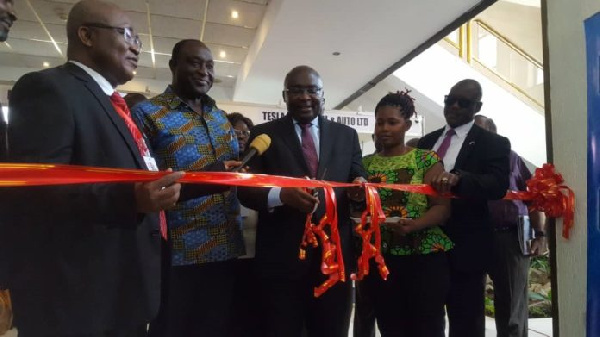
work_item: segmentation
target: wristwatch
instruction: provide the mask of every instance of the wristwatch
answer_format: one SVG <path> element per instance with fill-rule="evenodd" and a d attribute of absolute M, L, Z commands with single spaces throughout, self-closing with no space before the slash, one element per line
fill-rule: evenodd
<path fill-rule="evenodd" d="M 542 237 L 546 237 L 546 233 L 544 231 L 540 230 L 534 230 L 534 237 L 537 238 Z"/>

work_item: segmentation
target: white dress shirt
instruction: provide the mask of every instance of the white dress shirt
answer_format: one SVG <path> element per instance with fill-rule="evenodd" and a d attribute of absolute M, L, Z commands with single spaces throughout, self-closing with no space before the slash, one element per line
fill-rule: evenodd
<path fill-rule="evenodd" d="M 309 130 L 313 139 L 315 146 L 318 158 L 320 157 L 320 146 L 319 129 L 318 116 L 311 121 L 311 126 Z M 283 204 L 280 198 L 281 187 L 272 187 L 268 194 L 268 207 L 272 208 L 283 205 Z M 299 125 L 299 122 L 294 119 L 293 121 L 296 134 L 301 144 L 302 143 L 301 134 L 301 129 Z"/>
<path fill-rule="evenodd" d="M 462 147 L 464 141 L 468 133 L 471 129 L 474 124 L 474 120 L 469 123 L 465 124 L 459 126 L 453 129 L 457 132 L 451 138 L 449 147 L 443 159 L 444 168 L 449 173 L 455 166 L 457 157 Z M 446 125 L 442 134 L 438 139 L 433 148 L 437 153 L 437 151 L 441 145 L 446 134 L 451 128 L 449 125 Z"/>
<path fill-rule="evenodd" d="M 101 89 L 106 95 L 111 96 L 115 90 L 105 77 L 104 77 L 94 70 L 77 61 L 70 60 L 69 62 L 70 62 L 76 65 L 82 69 L 93 78 L 94 81 L 99 85 Z"/>

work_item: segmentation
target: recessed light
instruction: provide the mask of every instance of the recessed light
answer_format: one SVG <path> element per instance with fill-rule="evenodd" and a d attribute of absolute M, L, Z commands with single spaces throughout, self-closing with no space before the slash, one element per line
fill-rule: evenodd
<path fill-rule="evenodd" d="M 234 78 L 234 76 L 232 75 L 226 75 L 226 77 L 230 78 Z"/>
<path fill-rule="evenodd" d="M 240 18 L 239 17 L 239 13 L 237 11 L 233 10 L 232 12 L 231 10 L 231 18 L 236 19 Z"/>
<path fill-rule="evenodd" d="M 43 62 L 43 64 L 42 64 L 44 68 L 46 68 L 50 67 L 50 66 L 49 62 Z"/>
<path fill-rule="evenodd" d="M 225 58 L 226 56 L 226 52 L 223 50 L 221 50 L 219 54 L 219 55 L 221 58 Z"/>
<path fill-rule="evenodd" d="M 134 70 L 133 73 L 133 75 L 137 75 L 137 71 Z"/>
<path fill-rule="evenodd" d="M 333 56 L 337 56 L 341 55 L 341 53 L 336 51 L 337 52 L 333 52 L 332 54 Z"/>

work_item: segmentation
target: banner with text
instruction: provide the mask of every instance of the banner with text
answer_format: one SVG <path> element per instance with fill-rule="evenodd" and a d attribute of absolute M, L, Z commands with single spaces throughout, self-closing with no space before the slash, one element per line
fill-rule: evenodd
<path fill-rule="evenodd" d="M 374 113 L 370 112 L 354 112 L 338 110 L 325 111 L 324 116 L 329 120 L 346 125 L 353 128 L 359 133 L 374 133 L 375 121 Z M 251 106 L 228 104 L 218 104 L 219 107 L 227 112 L 239 112 L 252 120 L 255 125 L 271 121 L 285 116 L 288 113 L 286 109 L 255 106 Z M 406 135 L 408 136 L 419 137 L 423 135 L 423 125 L 422 116 L 413 117 L 413 125 Z"/>

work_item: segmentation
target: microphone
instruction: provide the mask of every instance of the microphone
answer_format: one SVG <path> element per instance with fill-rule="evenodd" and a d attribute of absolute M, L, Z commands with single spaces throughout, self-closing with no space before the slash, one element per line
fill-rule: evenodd
<path fill-rule="evenodd" d="M 259 156 L 263 154 L 269 147 L 271 142 L 271 138 L 266 134 L 259 134 L 249 145 L 249 149 L 246 153 L 242 159 L 242 165 L 231 170 L 233 172 L 237 172 L 243 168 L 253 157 L 257 155 Z"/>

